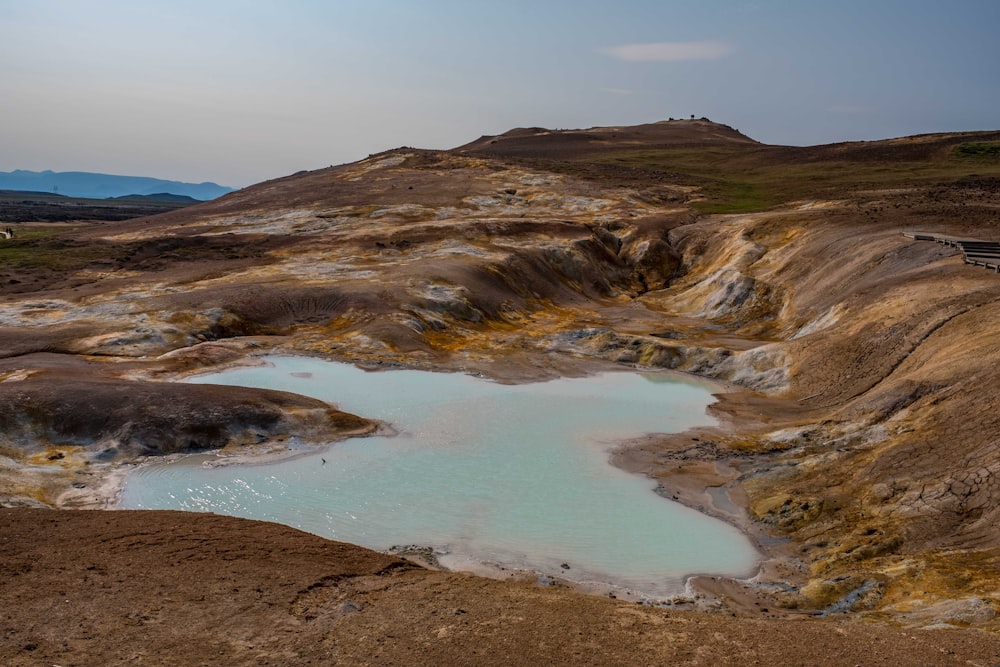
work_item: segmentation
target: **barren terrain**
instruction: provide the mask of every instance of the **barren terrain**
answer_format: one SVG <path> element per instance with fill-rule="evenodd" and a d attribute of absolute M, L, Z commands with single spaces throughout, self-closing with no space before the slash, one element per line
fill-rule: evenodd
<path fill-rule="evenodd" d="M 1000 459 L 997 417 L 1000 275 L 963 263 L 959 251 L 902 236 L 911 231 L 1000 241 L 1000 133 L 963 133 L 804 148 L 766 146 L 705 119 L 582 131 L 517 130 L 445 152 L 399 148 L 352 164 L 268 181 L 205 204 L 150 218 L 56 229 L 21 221 L 17 239 L 0 241 L 0 472 L 3 563 L 31 563 L 0 583 L 7 617 L 0 655 L 15 664 L 116 664 L 135 655 L 156 663 L 337 660 L 374 663 L 607 662 L 817 664 L 815 645 L 829 664 L 997 664 L 1000 597 Z M 722 427 L 672 436 L 652 435 L 616 453 L 617 464 L 658 479 L 661 493 L 741 525 L 756 539 L 766 559 L 753 581 L 694 580 L 695 601 L 709 613 L 648 608 L 525 583 L 511 584 L 425 570 L 265 524 L 187 515 L 30 511 L 18 507 L 105 507 L 123 465 L 145 455 L 210 448 L 281 452 L 291 438 L 318 444 L 379 426 L 301 396 L 170 383 L 192 372 L 244 363 L 274 351 L 319 355 L 373 368 L 404 367 L 477 372 L 508 382 L 584 373 L 606 363 L 674 369 L 721 381 L 728 388 L 713 409 Z M 199 582 L 221 580 L 228 558 L 260 565 L 228 572 L 227 585 L 258 597 L 228 596 Z M 29 590 L 51 591 L 67 579 L 64 614 L 25 596 Z M 125 564 L 142 558 L 142 573 L 158 583 L 161 614 Z M 323 611 L 306 623 L 297 604 L 312 594 Z M 324 557 L 297 563 L 293 542 Z M 116 574 L 100 578 L 77 571 L 83 562 Z M 225 544 L 204 538 L 210 521 L 226 535 Z M 138 654 L 132 612 L 150 653 Z M 96 624 L 74 634 L 71 616 Z"/>

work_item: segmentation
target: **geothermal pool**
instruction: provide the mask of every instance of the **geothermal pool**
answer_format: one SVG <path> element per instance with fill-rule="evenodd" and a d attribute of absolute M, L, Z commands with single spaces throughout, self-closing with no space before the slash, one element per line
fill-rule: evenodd
<path fill-rule="evenodd" d="M 366 372 L 349 365 L 298 357 L 271 357 L 268 365 L 197 377 L 194 382 L 260 387 L 290 391 L 330 401 L 344 410 L 391 423 L 399 435 L 349 439 L 314 453 L 267 464 L 212 466 L 217 457 L 202 455 L 140 467 L 128 476 L 119 505 L 125 508 L 158 508 L 207 511 L 278 522 L 327 537 L 385 551 L 396 545 L 424 545 L 445 553 L 442 563 L 460 568 L 471 563 L 489 563 L 547 573 L 580 582 L 602 582 L 652 595 L 678 593 L 686 574 L 748 575 L 758 556 L 747 538 L 736 528 L 656 495 L 652 480 L 625 472 L 609 464 L 609 448 L 622 440 L 652 432 L 675 432 L 712 421 L 704 409 L 713 401 L 708 385 L 671 375 L 618 372 L 520 385 L 504 385 L 467 375 L 413 371 Z"/>

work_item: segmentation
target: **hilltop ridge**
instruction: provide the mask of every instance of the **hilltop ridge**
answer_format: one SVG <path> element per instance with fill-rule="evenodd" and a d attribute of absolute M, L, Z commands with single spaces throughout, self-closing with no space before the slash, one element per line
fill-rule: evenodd
<path fill-rule="evenodd" d="M 728 126 L 702 118 L 689 120 L 668 120 L 633 126 L 608 126 L 577 129 L 516 128 L 499 135 L 487 135 L 467 144 L 454 148 L 454 152 L 464 154 L 486 154 L 510 157 L 531 157 L 557 159 L 569 159 L 617 149 L 652 149 L 668 147 L 700 147 L 737 144 L 758 144 L 754 140 Z"/>

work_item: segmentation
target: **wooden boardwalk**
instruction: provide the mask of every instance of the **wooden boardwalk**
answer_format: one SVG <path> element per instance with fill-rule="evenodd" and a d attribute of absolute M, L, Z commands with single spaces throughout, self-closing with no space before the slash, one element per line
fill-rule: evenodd
<path fill-rule="evenodd" d="M 922 233 L 914 233 L 904 232 L 903 236 L 916 240 L 932 241 L 956 248 L 962 251 L 965 263 L 985 267 L 1000 273 L 1000 242 L 983 241 L 974 239 L 965 239 Z"/>

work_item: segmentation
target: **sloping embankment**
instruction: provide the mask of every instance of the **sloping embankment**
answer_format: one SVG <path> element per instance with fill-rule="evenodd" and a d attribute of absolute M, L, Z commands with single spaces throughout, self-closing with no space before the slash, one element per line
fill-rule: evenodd
<path fill-rule="evenodd" d="M 805 570 L 798 586 L 773 587 L 779 605 L 836 611 L 876 611 L 907 617 L 995 626 L 1000 596 L 996 574 L 1000 563 L 1000 443 L 1000 419 L 994 401 L 1000 386 L 1000 281 L 994 273 L 964 265 L 957 252 L 903 237 L 904 220 L 920 219 L 925 212 L 914 198 L 886 193 L 872 207 L 903 203 L 909 215 L 864 220 L 858 202 L 815 204 L 770 213 L 705 219 L 670 233 L 687 273 L 666 290 L 642 296 L 647 305 L 676 318 L 698 318 L 703 324 L 654 336 L 599 333 L 576 342 L 578 348 L 597 355 L 673 367 L 734 382 L 754 391 L 725 396 L 719 411 L 734 422 L 735 430 L 699 438 L 664 438 L 643 444 L 630 455 L 633 465 L 648 469 L 670 490 L 689 471 L 704 473 L 698 462 L 716 464 L 714 483 L 745 494 L 752 518 L 787 538 Z M 932 210 L 937 232 L 959 234 L 970 231 L 949 220 L 939 200 Z"/>

